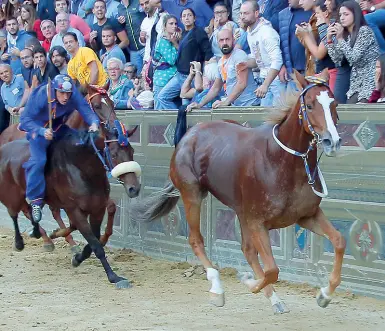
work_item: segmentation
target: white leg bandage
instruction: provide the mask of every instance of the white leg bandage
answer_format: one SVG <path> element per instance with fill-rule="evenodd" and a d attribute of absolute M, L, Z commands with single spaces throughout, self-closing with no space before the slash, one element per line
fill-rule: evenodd
<path fill-rule="evenodd" d="M 212 286 L 210 290 L 211 293 L 219 294 L 223 294 L 224 292 L 219 276 L 219 272 L 216 269 L 212 268 L 207 268 L 207 278 L 210 282 L 211 281 Z"/>
<path fill-rule="evenodd" d="M 271 297 L 269 299 L 271 303 L 272 307 L 273 306 L 278 303 L 282 301 L 276 293 L 277 292 L 273 291 Z"/>
<path fill-rule="evenodd" d="M 327 287 L 323 287 L 322 286 L 321 291 L 323 295 L 326 299 L 331 299 L 331 297 L 333 293 L 332 293 L 329 284 Z"/>

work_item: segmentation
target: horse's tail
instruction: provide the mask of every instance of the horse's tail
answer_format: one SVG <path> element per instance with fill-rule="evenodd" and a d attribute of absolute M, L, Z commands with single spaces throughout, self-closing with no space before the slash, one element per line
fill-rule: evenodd
<path fill-rule="evenodd" d="M 168 214 L 176 205 L 180 197 L 180 193 L 169 180 L 163 189 L 154 193 L 137 203 L 133 205 L 130 211 L 133 219 L 140 222 L 152 221 Z"/>

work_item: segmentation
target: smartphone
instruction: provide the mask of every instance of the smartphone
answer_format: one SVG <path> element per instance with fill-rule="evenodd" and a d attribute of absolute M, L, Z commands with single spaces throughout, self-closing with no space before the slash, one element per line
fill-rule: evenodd
<path fill-rule="evenodd" d="M 334 19 L 330 19 L 330 26 L 334 26 L 336 22 L 336 19 L 332 18 Z M 336 42 L 336 37 L 334 34 L 332 37 L 332 41 L 335 42 Z"/>

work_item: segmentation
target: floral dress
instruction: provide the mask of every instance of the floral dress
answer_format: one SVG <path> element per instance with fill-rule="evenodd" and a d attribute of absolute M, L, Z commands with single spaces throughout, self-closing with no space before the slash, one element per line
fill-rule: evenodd
<path fill-rule="evenodd" d="M 153 81 L 155 86 L 164 87 L 171 79 L 175 74 L 177 70 L 176 66 L 176 62 L 178 54 L 178 51 L 172 43 L 168 40 L 164 38 L 160 38 L 156 45 L 154 54 L 153 58 L 154 66 L 154 77 Z"/>
<path fill-rule="evenodd" d="M 347 93 L 348 99 L 357 93 L 358 95 L 358 100 L 369 99 L 375 87 L 375 68 L 377 59 L 380 53 L 378 45 L 373 32 L 371 28 L 367 26 L 362 26 L 359 30 L 356 40 L 353 46 L 351 46 L 351 37 L 330 44 L 326 44 L 329 54 L 334 63 L 339 66 L 344 58 L 347 60 L 352 68 L 350 80 L 350 87 Z"/>

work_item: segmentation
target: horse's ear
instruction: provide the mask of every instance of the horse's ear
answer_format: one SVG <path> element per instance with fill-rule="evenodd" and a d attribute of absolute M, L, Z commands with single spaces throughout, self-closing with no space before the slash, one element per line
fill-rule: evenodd
<path fill-rule="evenodd" d="M 109 89 L 110 83 L 110 81 L 109 78 L 106 84 L 103 88 L 107 91 Z"/>
<path fill-rule="evenodd" d="M 321 79 L 322 78 L 327 82 L 329 82 L 329 77 L 330 79 L 329 73 L 327 68 L 326 68 L 318 75 Z"/>
<path fill-rule="evenodd" d="M 297 80 L 302 88 L 304 89 L 308 84 L 308 83 L 303 75 L 300 74 L 297 70 L 293 69 L 294 72 L 293 77 L 294 75 L 293 79 Z"/>
<path fill-rule="evenodd" d="M 128 137 L 130 137 L 135 133 L 139 126 L 140 125 L 136 125 L 133 129 L 127 131 Z"/>

